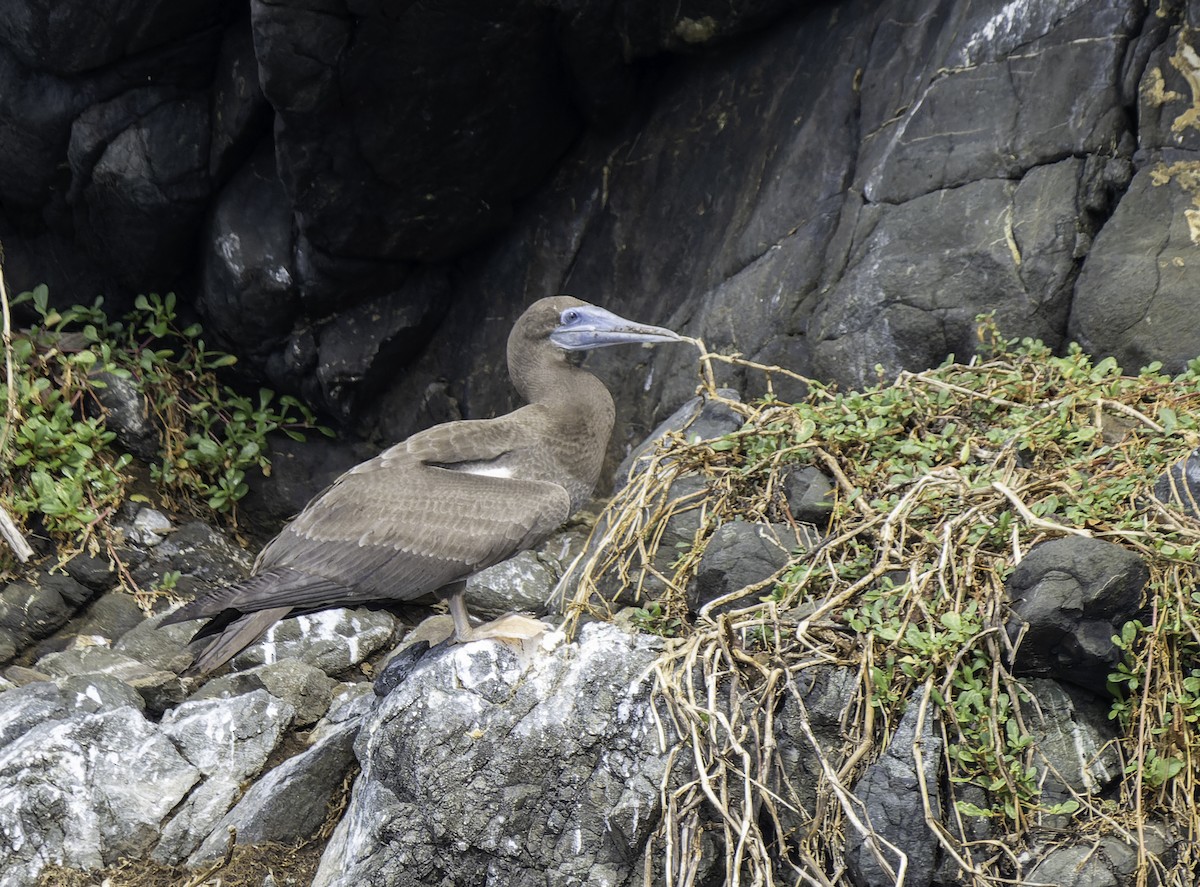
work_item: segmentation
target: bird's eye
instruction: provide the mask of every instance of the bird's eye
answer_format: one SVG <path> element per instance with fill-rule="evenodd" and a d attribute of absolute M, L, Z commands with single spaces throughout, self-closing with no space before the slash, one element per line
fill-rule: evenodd
<path fill-rule="evenodd" d="M 578 311 L 574 309 L 567 309 L 561 316 L 561 321 L 564 325 L 568 324 L 572 324 L 578 321 L 580 316 Z"/>

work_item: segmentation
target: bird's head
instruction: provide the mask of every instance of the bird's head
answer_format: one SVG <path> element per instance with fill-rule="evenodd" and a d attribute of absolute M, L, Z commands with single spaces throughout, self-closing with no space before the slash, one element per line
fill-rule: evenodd
<path fill-rule="evenodd" d="M 570 296 L 560 295 L 539 300 L 527 309 L 514 327 L 513 334 L 525 342 L 547 340 L 562 351 L 581 351 L 621 344 L 656 343 L 682 341 L 681 337 L 671 330 L 630 321 L 604 309 Z"/>

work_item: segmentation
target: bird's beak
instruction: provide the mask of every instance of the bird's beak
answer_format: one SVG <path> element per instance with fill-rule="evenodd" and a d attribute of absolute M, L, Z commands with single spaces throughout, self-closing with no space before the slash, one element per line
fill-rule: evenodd
<path fill-rule="evenodd" d="M 574 316 L 567 322 L 560 324 L 550 335 L 551 342 L 560 348 L 570 351 L 585 350 L 620 344 L 674 342 L 683 341 L 682 337 L 669 329 L 636 323 L 596 306 L 584 305 L 571 311 Z"/>

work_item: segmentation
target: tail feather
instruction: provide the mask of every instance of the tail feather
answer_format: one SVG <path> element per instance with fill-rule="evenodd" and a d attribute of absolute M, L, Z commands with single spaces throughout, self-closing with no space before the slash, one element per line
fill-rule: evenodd
<path fill-rule="evenodd" d="M 211 622 L 193 637 L 193 642 L 209 637 L 213 637 L 196 656 L 190 666 L 182 672 L 182 676 L 199 676 L 219 668 L 244 649 L 259 639 L 274 623 L 288 614 L 292 609 L 289 605 L 239 614 L 230 620 L 224 620 L 222 625 L 210 632 Z M 213 622 L 223 621 L 218 617 Z"/>

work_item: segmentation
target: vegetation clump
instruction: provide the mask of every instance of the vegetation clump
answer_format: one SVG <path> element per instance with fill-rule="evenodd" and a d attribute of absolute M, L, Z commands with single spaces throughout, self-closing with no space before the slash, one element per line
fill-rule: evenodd
<path fill-rule="evenodd" d="M 105 392 L 117 386 L 132 390 L 154 435 L 155 455 L 146 470 L 165 506 L 176 510 L 221 515 L 236 526 L 238 502 L 248 493 L 247 472 L 270 473 L 268 436 L 277 430 L 300 440 L 303 430 L 318 428 L 313 413 L 297 399 L 263 389 L 249 398 L 220 381 L 218 371 L 235 363 L 235 356 L 207 349 L 199 324 L 179 325 L 174 294 L 137 296 L 133 311 L 120 320 L 109 319 L 99 298 L 91 305 L 58 310 L 51 306 L 45 285 L 15 297 L 10 305 L 30 304 L 36 319 L 28 328 L 11 329 L 9 303 L 5 300 L 4 374 L 0 396 L 0 508 L 20 525 L 45 532 L 58 544 L 64 560 L 81 549 L 113 556 L 112 519 L 124 501 L 146 499 L 133 485 L 134 457 L 123 449 L 108 421 Z M 0 568 L 10 555 L 0 550 Z"/>
<path fill-rule="evenodd" d="M 1059 356 L 1039 341 L 1003 339 L 985 317 L 980 328 L 982 357 L 845 393 L 810 380 L 803 402 L 726 403 L 746 418 L 739 432 L 697 444 L 674 435 L 611 505 L 574 599 L 576 612 L 594 608 L 606 571 L 648 588 L 656 546 L 671 515 L 670 486 L 679 477 L 701 475 L 707 487 L 695 544 L 673 563 L 673 574 L 652 577 L 667 592 L 640 607 L 638 622 L 684 638 L 670 643 L 657 668 L 657 687 L 701 771 L 693 783 L 664 789 L 666 884 L 693 884 L 695 843 L 713 813 L 725 838 L 727 883 L 842 883 L 848 835 L 863 829 L 852 787 L 867 765 L 886 749 L 907 706 L 919 703 L 922 727 L 933 721 L 952 805 L 942 814 L 934 785 L 921 787 L 935 837 L 971 885 L 1011 883 L 1040 825 L 1069 819 L 1074 832 L 1116 835 L 1137 846 L 1140 868 L 1167 883 L 1190 883 L 1200 831 L 1196 802 L 1200 776 L 1200 522 L 1153 497 L 1154 482 L 1200 443 L 1200 359 L 1172 377 L 1155 364 L 1126 376 L 1111 358 L 1094 362 L 1075 345 Z M 1012 671 L 1005 579 L 1037 543 L 1069 533 L 1107 540 L 1135 551 L 1150 568 L 1145 618 L 1128 623 L 1114 640 L 1126 659 L 1109 681 L 1125 776 L 1116 791 L 1044 803 L 1039 780 L 1046 768 L 1022 714 L 1030 693 Z M 797 547 L 785 568 L 765 582 L 690 616 L 684 595 L 709 536 L 726 520 L 786 520 L 780 489 L 782 473 L 804 464 L 819 467 L 837 484 L 833 516 L 819 545 Z M 858 674 L 858 691 L 846 701 L 843 748 L 822 751 L 819 808 L 805 811 L 787 786 L 772 720 L 786 698 L 802 701 L 800 680 L 811 668 L 846 667 Z M 1151 818 L 1173 823 L 1180 838 L 1174 863 L 1154 859 L 1139 836 Z M 746 362 L 705 352 L 705 394 L 718 400 L 711 362 Z M 799 831 L 780 825 L 789 817 L 808 821 Z"/>

